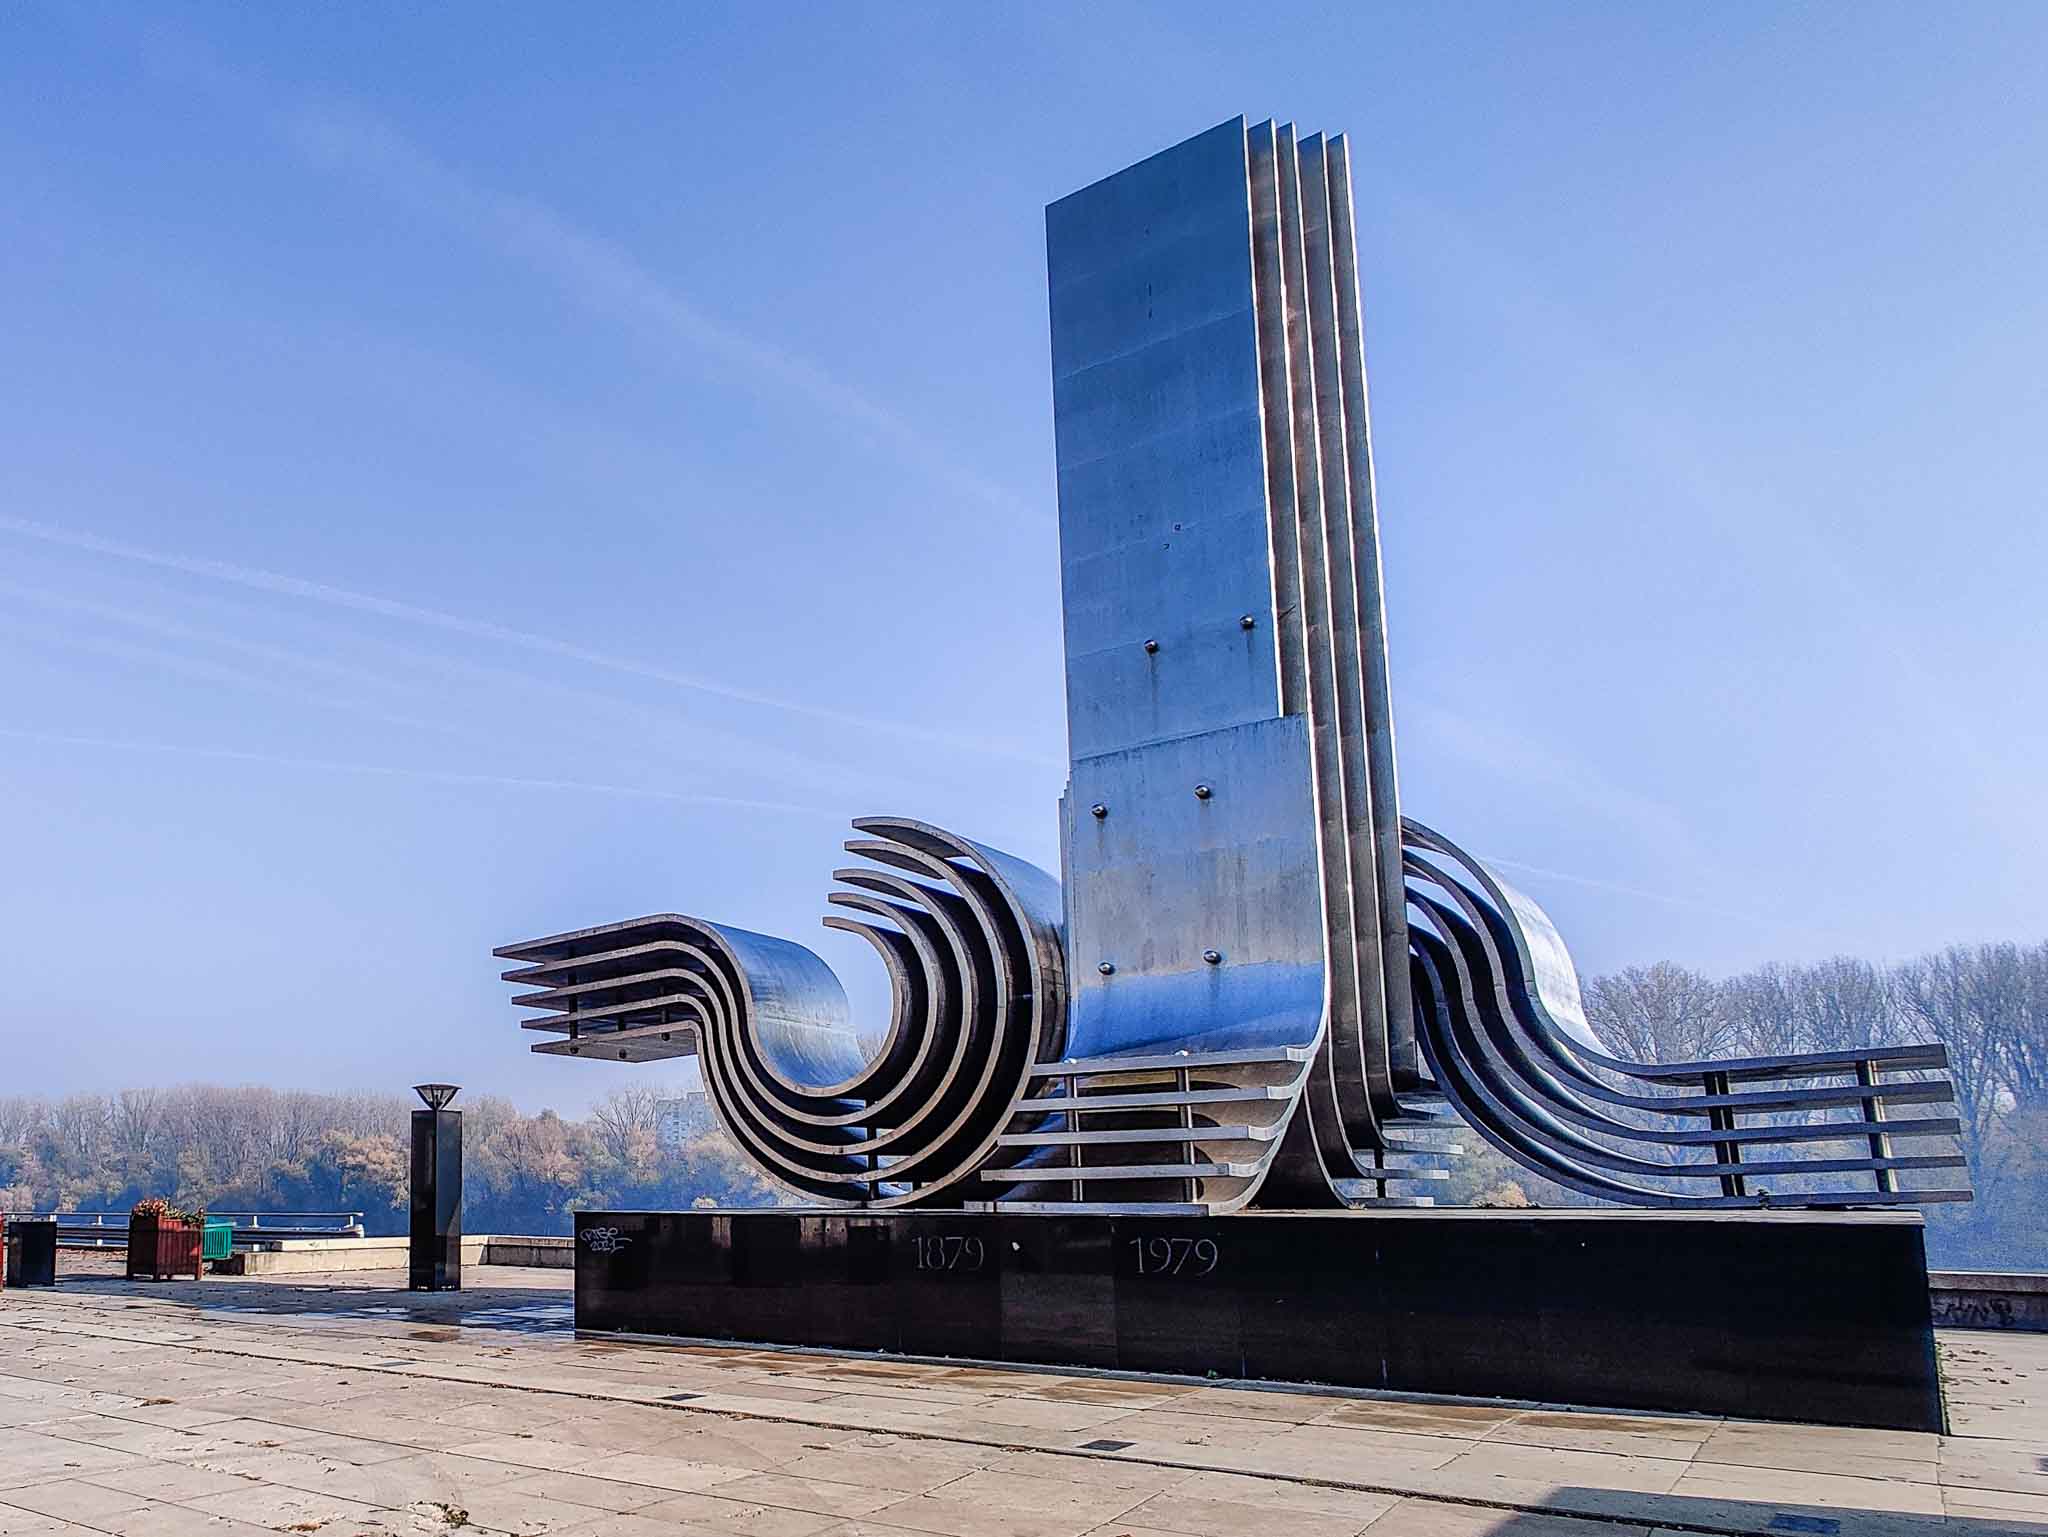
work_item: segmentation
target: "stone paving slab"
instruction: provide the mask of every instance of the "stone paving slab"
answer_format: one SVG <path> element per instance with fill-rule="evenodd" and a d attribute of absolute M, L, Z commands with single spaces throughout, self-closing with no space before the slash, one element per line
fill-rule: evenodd
<path fill-rule="evenodd" d="M 98 1277 L 0 1295 L 0 1537 L 87 1532 L 126 1534 L 317 1532 L 343 1537 L 450 1531 L 602 1537 L 1491 1537 L 1923 1537 L 2048 1533 L 2048 1336 L 1942 1331 L 1953 1435 L 1939 1436 L 767 1350 L 576 1339 L 566 1272 L 493 1270 L 489 1285 L 458 1294 L 410 1294 L 400 1273 L 135 1285 Z"/>

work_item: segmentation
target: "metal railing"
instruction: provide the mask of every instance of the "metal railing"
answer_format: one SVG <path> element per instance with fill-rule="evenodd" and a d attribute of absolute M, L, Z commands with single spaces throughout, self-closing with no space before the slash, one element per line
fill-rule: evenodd
<path fill-rule="evenodd" d="M 229 1221 L 233 1226 L 233 1241 L 238 1247 L 279 1240 L 357 1238 L 365 1236 L 361 1212 L 272 1212 L 208 1210 L 209 1221 Z M 56 1220 L 59 1245 L 67 1247 L 126 1248 L 129 1212 L 44 1211 L 4 1213 L 11 1220 Z"/>

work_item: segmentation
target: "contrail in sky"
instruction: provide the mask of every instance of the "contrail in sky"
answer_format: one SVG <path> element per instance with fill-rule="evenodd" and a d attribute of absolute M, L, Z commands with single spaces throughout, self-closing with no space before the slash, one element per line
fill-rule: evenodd
<path fill-rule="evenodd" d="M 407 779 L 453 785 L 593 793 L 672 802 L 819 816 L 838 820 L 841 813 L 817 806 L 696 792 L 664 790 L 595 782 L 493 775 L 297 757 L 199 745 L 130 740 L 0 727 L 0 738 L 60 746 L 86 747 L 112 751 L 170 754 L 302 769 Z"/>
<path fill-rule="evenodd" d="M 1765 915 L 1753 912 L 1748 913 L 1719 907 L 1693 899 L 1656 892 L 1604 879 L 1566 873 L 1490 854 L 1481 856 L 1485 863 L 1541 877 L 1694 910 L 1749 924 L 1766 925 L 1774 922 Z"/>
<path fill-rule="evenodd" d="M 726 684 L 549 637 L 398 600 L 238 564 L 157 550 L 22 518 L 0 515 L 0 531 L 52 544 L 396 620 L 565 659 L 722 698 L 860 729 L 964 751 L 1039 763 L 1043 758 L 976 738 L 816 706 Z"/>
<path fill-rule="evenodd" d="M 701 722 L 655 714 L 649 705 L 533 674 L 434 652 L 379 637 L 363 636 L 358 642 L 382 654 L 474 684 L 479 682 L 516 688 L 528 699 L 545 694 L 628 722 L 631 751 L 674 756 L 728 770 L 741 758 L 751 771 L 838 796 L 857 790 L 894 798 L 914 782 L 900 772 L 884 777 L 850 766 L 844 756 L 790 751 Z M 270 670 L 260 674 L 236 672 L 227 681 L 312 704 L 374 715 L 389 722 L 441 731 L 459 730 L 445 718 L 425 720 L 371 710 L 363 701 L 313 694 L 281 684 L 274 670 L 279 666 L 306 669 L 321 675 L 417 697 L 431 686 L 390 673 L 353 666 L 324 655 L 253 641 L 153 614 L 52 589 L 0 581 L 0 598 L 13 598 L 59 612 L 85 616 L 199 646 L 220 648 L 264 662 Z M 203 668 L 222 678 L 218 663 L 197 662 L 167 648 L 118 652 L 189 674 Z M 34 639 L 104 652 L 120 644 L 97 630 L 88 637 L 64 637 L 39 629 L 32 632 Z M 208 607 L 250 610 L 242 599 L 209 599 Z M 606 754 L 616 759 L 622 749 L 612 746 Z"/>
<path fill-rule="evenodd" d="M 26 637 L 31 644 L 54 645 L 127 662 L 139 662 L 212 683 L 224 684 L 306 704 L 345 711 L 396 726 L 442 733 L 460 733 L 460 729 L 446 720 L 392 713 L 366 702 L 335 695 L 312 692 L 251 671 L 199 657 L 192 657 L 160 646 L 132 644 L 101 633 L 57 636 L 12 616 L 0 615 L 0 630 L 11 630 Z"/>
<path fill-rule="evenodd" d="M 587 305 L 625 319 L 642 335 L 649 327 L 693 352 L 739 366 L 780 395 L 799 395 L 830 413 L 863 439 L 886 444 L 901 460 L 1009 518 L 1034 510 L 1015 492 L 986 478 L 909 420 L 800 352 L 736 329 L 669 285 L 618 242 L 576 226 L 538 200 L 495 190 L 472 181 L 356 102 L 329 96 L 272 114 L 273 125 L 298 152 L 325 171 L 361 174 L 385 193 L 443 221 L 467 226 L 471 233 L 543 270 Z"/>

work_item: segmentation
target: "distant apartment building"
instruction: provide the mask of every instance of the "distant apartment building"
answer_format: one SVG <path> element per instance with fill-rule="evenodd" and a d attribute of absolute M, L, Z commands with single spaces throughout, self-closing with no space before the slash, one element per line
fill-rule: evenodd
<path fill-rule="evenodd" d="M 678 1097 L 657 1102 L 656 1136 L 658 1145 L 663 1151 L 676 1151 L 690 1140 L 711 1130 L 714 1122 L 704 1092 L 692 1092 Z"/>

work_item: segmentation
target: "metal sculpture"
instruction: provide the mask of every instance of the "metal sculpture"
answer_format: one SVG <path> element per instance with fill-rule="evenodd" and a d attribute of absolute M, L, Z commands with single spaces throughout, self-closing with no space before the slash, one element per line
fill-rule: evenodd
<path fill-rule="evenodd" d="M 917 821 L 862 819 L 826 925 L 865 937 L 890 971 L 893 1009 L 879 1048 L 862 1050 L 836 976 L 804 946 L 670 913 L 504 947 L 545 1052 L 636 1061 L 697 1053 L 719 1122 L 768 1173 L 812 1199 L 874 1205 L 989 1203 L 1008 1210 L 1126 1207 L 1203 1212 L 1421 1201 L 1468 1128 L 1529 1169 L 1586 1194 L 1639 1206 L 1876 1205 L 1969 1198 L 1968 1186 L 1902 1189 L 1900 1173 L 1962 1168 L 1955 1151 L 1898 1156 L 1895 1139 L 1953 1139 L 1953 1116 L 1890 1117 L 1891 1107 L 1952 1100 L 1940 1045 L 1681 1064 L 1634 1064 L 1607 1054 L 1584 1020 L 1570 957 L 1542 910 L 1446 839 L 1400 817 L 1347 143 L 1235 119 L 1050 206 L 1047 220 L 1070 760 L 1061 813 L 1064 886 L 1025 862 Z"/>

